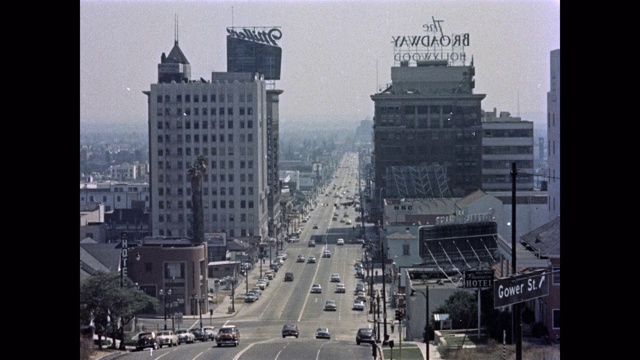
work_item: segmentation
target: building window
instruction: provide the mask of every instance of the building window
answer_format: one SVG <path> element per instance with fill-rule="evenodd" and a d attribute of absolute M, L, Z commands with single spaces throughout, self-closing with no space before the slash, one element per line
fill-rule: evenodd
<path fill-rule="evenodd" d="M 552 319 L 553 325 L 553 329 L 560 329 L 560 309 L 553 309 L 553 314 L 552 312 L 553 321 Z"/>
<path fill-rule="evenodd" d="M 403 255 L 405 256 L 409 256 L 410 254 L 410 245 L 406 244 L 404 244 L 403 247 Z"/>
<path fill-rule="evenodd" d="M 560 265 L 553 265 L 552 270 L 552 277 L 553 281 L 552 284 L 555 285 L 560 285 Z"/>

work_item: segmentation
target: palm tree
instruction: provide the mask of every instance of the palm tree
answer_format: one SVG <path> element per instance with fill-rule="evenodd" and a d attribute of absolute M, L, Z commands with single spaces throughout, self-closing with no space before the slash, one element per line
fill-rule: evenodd
<path fill-rule="evenodd" d="M 204 241 L 204 214 L 202 198 L 202 180 L 207 168 L 207 158 L 201 155 L 199 155 L 192 164 L 189 165 L 188 170 L 188 174 L 191 184 L 192 191 L 191 195 L 192 199 L 192 212 L 193 216 L 192 225 L 193 236 L 192 239 L 193 243 L 200 244 Z"/>

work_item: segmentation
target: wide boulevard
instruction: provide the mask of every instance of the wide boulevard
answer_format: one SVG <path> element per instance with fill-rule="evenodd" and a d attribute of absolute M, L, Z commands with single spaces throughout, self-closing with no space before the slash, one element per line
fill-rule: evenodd
<path fill-rule="evenodd" d="M 302 225 L 300 241 L 287 244 L 285 250 L 288 257 L 260 298 L 252 303 L 244 303 L 234 316 L 221 319 L 212 319 L 215 328 L 232 323 L 239 328 L 241 335 L 239 346 L 217 347 L 215 342 L 199 342 L 154 350 L 134 351 L 124 354 L 120 359 L 202 360 L 207 359 L 276 359 L 281 360 L 318 359 L 372 359 L 371 344 L 357 345 L 355 339 L 357 329 L 361 327 L 374 327 L 368 318 L 368 303 L 363 311 L 352 310 L 355 286 L 361 279 L 355 277 L 354 263 L 362 258 L 364 250 L 360 244 L 351 241 L 355 236 L 354 224 L 357 214 L 353 206 L 341 206 L 357 193 L 357 156 L 352 152 L 344 157 L 333 181 L 313 199 L 314 210 L 309 211 L 310 219 Z M 290 337 L 282 338 L 281 331 L 284 324 L 297 324 L 300 332 L 299 338 Z M 339 274 L 346 287 L 346 293 L 335 293 L 336 282 L 330 282 L 330 276 L 335 273 Z M 318 327 L 328 327 L 331 333 L 331 340 L 315 339 L 315 332 Z M 253 287 L 259 277 L 259 264 L 250 274 L 248 286 Z M 325 300 L 336 300 L 337 311 L 324 311 Z M 236 288 L 237 302 L 243 301 L 245 289 L 242 284 Z M 310 293 L 311 284 L 321 284 L 322 293 Z M 295 281 L 283 282 L 285 272 L 293 272 Z M 316 263 L 310 263 L 306 261 L 311 254 L 317 258 Z M 316 247 L 309 247 L 309 240 L 312 236 L 316 241 Z M 331 257 L 322 257 L 325 248 L 331 251 Z M 297 255 L 304 255 L 305 262 L 296 262 Z M 345 245 L 336 245 L 337 238 L 345 239 Z M 331 220 L 336 210 L 339 215 L 336 220 Z M 263 267 L 263 272 L 268 269 L 268 258 Z M 352 225 L 339 220 L 351 219 Z M 209 325 L 209 319 L 207 315 L 204 325 Z"/>

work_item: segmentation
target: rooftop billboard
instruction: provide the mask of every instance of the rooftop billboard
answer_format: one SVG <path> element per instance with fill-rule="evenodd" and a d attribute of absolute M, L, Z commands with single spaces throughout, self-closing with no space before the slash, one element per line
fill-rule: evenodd
<path fill-rule="evenodd" d="M 281 31 L 277 28 L 227 28 L 227 72 L 241 72 L 258 73 L 263 74 L 265 80 L 279 80 L 281 71 L 281 61 L 282 51 L 277 42 L 282 36 Z"/>

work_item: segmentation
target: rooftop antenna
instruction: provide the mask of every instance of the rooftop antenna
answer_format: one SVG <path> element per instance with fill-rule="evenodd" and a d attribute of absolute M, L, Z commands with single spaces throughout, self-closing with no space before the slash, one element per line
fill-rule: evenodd
<path fill-rule="evenodd" d="M 174 14 L 175 18 L 175 28 L 174 32 L 175 40 L 174 39 L 176 46 L 178 43 L 178 19 L 177 14 Z"/>
<path fill-rule="evenodd" d="M 520 117 L 519 99 L 519 89 L 517 92 L 517 117 Z"/>
<path fill-rule="evenodd" d="M 233 15 L 233 6 L 231 7 L 231 11 L 232 15 L 231 13 L 232 17 L 232 29 L 234 25 L 233 26 L 234 22 Z"/>

